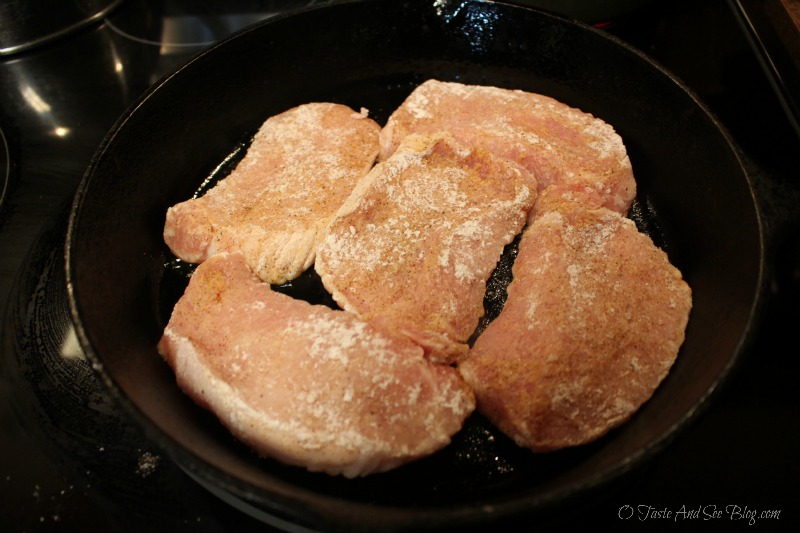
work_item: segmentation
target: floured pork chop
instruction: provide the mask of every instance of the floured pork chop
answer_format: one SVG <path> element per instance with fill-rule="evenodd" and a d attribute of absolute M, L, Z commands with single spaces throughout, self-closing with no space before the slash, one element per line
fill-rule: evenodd
<path fill-rule="evenodd" d="M 624 214 L 629 209 L 637 190 L 629 158 L 621 139 L 611 126 L 601 120 L 549 97 L 534 93 L 492 87 L 428 80 L 416 88 L 399 108 L 394 111 L 381 133 L 381 149 L 379 160 L 387 160 L 407 134 L 447 131 L 466 144 L 479 146 L 517 162 L 529 170 L 537 180 L 539 193 L 550 187 L 555 187 L 554 192 L 571 193 L 573 199 L 588 200 L 586 207 L 603 206 Z M 541 214 L 547 205 L 534 211 Z"/>
<path fill-rule="evenodd" d="M 460 371 L 475 392 L 479 410 L 520 445 L 540 452 L 582 444 L 597 438 L 628 419 L 649 398 L 670 369 L 683 342 L 691 304 L 691 292 L 680 273 L 646 235 L 639 232 L 632 221 L 606 209 L 545 213 L 523 233 L 504 310 L 476 341 L 470 353 L 460 366 Z"/>
<path fill-rule="evenodd" d="M 525 169 L 481 149 L 463 146 L 447 134 L 409 135 L 389 159 L 377 165 L 362 181 L 336 217 L 319 249 L 315 267 L 324 285 L 342 307 L 385 330 L 405 334 L 424 347 L 433 361 L 452 361 L 467 352 L 466 342 L 475 329 L 482 313 L 486 282 L 507 244 L 521 231 L 536 194 L 527 184 L 535 181 Z"/>
<path fill-rule="evenodd" d="M 251 268 L 266 282 L 278 284 L 295 278 L 313 263 L 316 248 L 331 217 L 351 192 L 356 183 L 373 166 L 378 150 L 379 126 L 364 113 L 356 113 L 347 106 L 330 103 L 309 103 L 292 109 L 268 119 L 257 132 L 245 156 L 232 173 L 201 197 L 178 204 L 167 211 L 164 240 L 178 257 L 189 262 L 198 263 L 219 252 L 241 251 Z"/>
<path fill-rule="evenodd" d="M 474 397 L 455 368 L 428 362 L 420 349 L 407 339 L 386 336 L 349 313 L 307 303 L 279 293 L 255 277 L 239 253 L 215 255 L 197 268 L 183 297 L 177 302 L 158 349 L 175 371 L 179 386 L 200 405 L 212 411 L 235 436 L 262 454 L 313 470 L 352 477 L 385 471 L 431 453 L 446 445 L 474 408 Z"/>
<path fill-rule="evenodd" d="M 602 208 L 604 203 L 604 199 L 593 190 L 588 187 L 579 185 L 569 185 L 555 184 L 546 188 L 539 193 L 535 204 L 531 214 L 531 219 L 536 218 L 552 211 L 566 212 L 574 210 L 589 210 Z"/>

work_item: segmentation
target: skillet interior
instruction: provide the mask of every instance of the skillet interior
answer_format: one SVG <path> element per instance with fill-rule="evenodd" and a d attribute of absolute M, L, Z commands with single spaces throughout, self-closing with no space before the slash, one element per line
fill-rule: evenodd
<path fill-rule="evenodd" d="M 308 527 L 341 530 L 478 526 L 546 510 L 620 474 L 661 447 L 696 411 L 727 373 L 744 345 L 762 286 L 762 234 L 749 183 L 733 148 L 713 118 L 681 85 L 642 56 L 596 30 L 539 12 L 495 3 L 423 1 L 400 2 L 349 2 L 271 21 L 248 29 L 205 52 L 154 87 L 120 119 L 96 154 L 76 197 L 67 246 L 67 280 L 74 321 L 84 350 L 115 397 L 182 467 L 207 485 L 270 514 Z M 544 93 L 604 119 L 616 128 L 628 147 L 639 189 L 633 217 L 667 252 L 693 289 L 694 305 L 685 343 L 674 369 L 653 397 L 629 423 L 592 445 L 540 456 L 518 449 L 477 415 L 443 452 L 393 472 L 356 480 L 333 478 L 259 459 L 232 439 L 225 429 L 178 390 L 172 373 L 154 349 L 185 280 L 160 238 L 167 207 L 191 196 L 222 161 L 247 139 L 267 117 L 307 101 L 333 101 L 368 110 L 381 124 L 416 84 L 430 78 L 500 86 Z M 302 294 L 313 290 L 299 281 L 294 288 Z"/>

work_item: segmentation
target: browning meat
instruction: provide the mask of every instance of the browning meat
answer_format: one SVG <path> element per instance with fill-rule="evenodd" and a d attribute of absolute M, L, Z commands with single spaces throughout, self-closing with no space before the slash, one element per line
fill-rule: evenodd
<path fill-rule="evenodd" d="M 589 207 L 603 206 L 623 214 L 629 209 L 636 192 L 636 185 L 626 149 L 620 137 L 610 125 L 592 115 L 540 94 L 492 87 L 428 80 L 416 88 L 391 116 L 381 133 L 381 149 L 379 160 L 387 160 L 407 134 L 446 131 L 467 145 L 481 147 L 518 163 L 528 169 L 538 182 L 538 190 L 543 200 L 561 193 L 571 196 L 566 201 Z M 538 215 L 546 211 L 553 204 L 547 203 L 531 212 Z M 541 194 L 552 187 L 548 195 Z"/>
<path fill-rule="evenodd" d="M 639 233 L 632 221 L 606 209 L 547 213 L 536 220 L 522 236 L 505 307 L 478 339 L 459 369 L 476 394 L 479 410 L 520 445 L 540 452 L 587 443 L 626 421 L 649 398 L 670 369 L 682 344 L 691 306 L 691 291 L 679 272 L 645 234 Z"/>
<path fill-rule="evenodd" d="M 212 411 L 234 435 L 260 453 L 306 469 L 353 477 L 388 470 L 436 451 L 447 444 L 474 408 L 474 397 L 455 368 L 426 361 L 421 350 L 407 339 L 390 337 L 348 313 L 302 302 L 277 292 L 254 276 L 239 253 L 214 255 L 197 268 L 183 297 L 178 301 L 158 347 L 175 372 L 179 386 L 200 405 Z"/>
<path fill-rule="evenodd" d="M 452 361 L 467 351 L 466 341 L 475 329 L 482 313 L 486 282 L 507 244 L 520 232 L 535 198 L 535 191 L 527 186 L 535 181 L 525 169 L 481 149 L 463 146 L 448 134 L 408 135 L 391 158 L 377 165 L 365 178 L 335 218 L 319 251 L 315 267 L 325 286 L 340 306 L 385 330 L 405 334 L 424 347 L 434 361 Z"/>
<path fill-rule="evenodd" d="M 279 284 L 295 278 L 313 263 L 317 246 L 330 219 L 351 192 L 357 182 L 372 166 L 378 151 L 379 126 L 365 115 L 342 105 L 329 103 L 309 103 L 267 119 L 255 136 L 244 158 L 232 173 L 201 197 L 180 203 L 168 210 L 164 231 L 165 242 L 178 257 L 189 262 L 198 263 L 219 252 L 240 251 L 261 279 L 270 283 Z"/>

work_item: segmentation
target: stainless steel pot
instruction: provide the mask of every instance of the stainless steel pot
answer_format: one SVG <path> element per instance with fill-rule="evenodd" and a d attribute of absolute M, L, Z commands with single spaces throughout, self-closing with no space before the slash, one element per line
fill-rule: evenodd
<path fill-rule="evenodd" d="M 8 55 L 30 49 L 67 35 L 101 19 L 124 0 L 91 0 L 69 1 L 23 0 L 4 0 L 0 5 L 0 55 Z"/>

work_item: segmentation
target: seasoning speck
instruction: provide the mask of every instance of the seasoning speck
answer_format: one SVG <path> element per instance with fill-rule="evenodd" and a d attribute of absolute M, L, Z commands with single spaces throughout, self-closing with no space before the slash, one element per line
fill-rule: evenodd
<path fill-rule="evenodd" d="M 137 470 L 138 474 L 143 477 L 147 477 L 154 472 L 160 460 L 159 456 L 153 454 L 149 452 L 145 452 L 140 455 Z"/>

